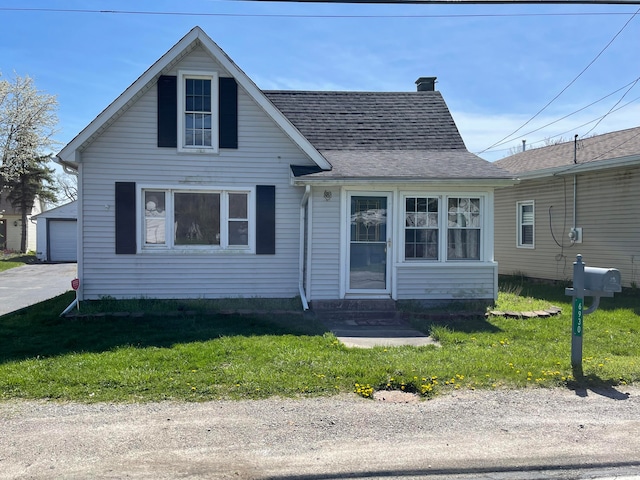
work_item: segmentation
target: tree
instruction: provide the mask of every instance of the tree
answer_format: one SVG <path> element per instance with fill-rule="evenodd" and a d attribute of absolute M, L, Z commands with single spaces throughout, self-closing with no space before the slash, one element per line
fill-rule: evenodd
<path fill-rule="evenodd" d="M 21 210 L 22 220 L 22 230 L 21 251 L 26 252 L 26 220 L 33 207 L 37 196 L 43 200 L 55 201 L 55 192 L 51 186 L 53 171 L 46 166 L 51 158 L 47 151 L 53 147 L 55 134 L 57 101 L 55 96 L 37 90 L 31 77 L 21 77 L 16 75 L 12 81 L 0 79 L 0 195 L 5 195 L 15 208 Z"/>
<path fill-rule="evenodd" d="M 557 138 L 551 137 L 546 137 L 543 141 L 544 145 L 537 146 L 533 146 L 533 144 L 527 145 L 523 142 L 522 146 L 512 147 L 509 148 L 505 157 L 511 156 L 522 152 L 526 150 L 530 150 L 550 146 L 561 144 L 566 142 L 565 138 L 561 136 Z"/>
<path fill-rule="evenodd" d="M 59 196 L 58 201 L 61 202 L 68 202 L 77 200 L 78 194 L 77 176 L 65 173 L 59 173 L 55 176 L 54 187 Z"/>
<path fill-rule="evenodd" d="M 19 209 L 21 213 L 21 224 L 22 228 L 21 237 L 21 252 L 25 253 L 27 249 L 26 241 L 27 239 L 27 224 L 28 220 L 27 216 L 32 210 L 35 204 L 36 198 L 42 202 L 56 203 L 56 192 L 53 186 L 54 179 L 53 175 L 54 169 L 46 167 L 51 158 L 49 155 L 25 161 L 18 165 L 11 165 L 14 171 L 7 175 L 8 179 L 5 182 L 6 195 L 7 199 L 14 207 Z"/>

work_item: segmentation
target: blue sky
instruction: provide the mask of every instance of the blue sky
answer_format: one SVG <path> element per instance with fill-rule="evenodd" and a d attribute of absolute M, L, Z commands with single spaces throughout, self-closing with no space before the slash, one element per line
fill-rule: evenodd
<path fill-rule="evenodd" d="M 526 139 L 528 145 L 543 146 L 545 139 L 599 134 L 640 125 L 640 83 L 632 85 L 640 76 L 640 16 L 637 5 L 388 5 L 228 1 L 129 0 L 124 1 L 0 0 L 0 71 L 5 79 L 15 74 L 32 76 L 39 89 L 58 96 L 59 143 L 66 144 L 145 70 L 197 24 L 263 89 L 351 90 L 376 91 L 414 91 L 417 77 L 434 75 L 469 150 L 491 161 L 502 158 Z M 527 123 L 508 143 L 483 151 Z M 69 10 L 155 12 L 159 14 L 73 12 Z M 575 79 L 574 83 L 534 119 L 530 119 Z M 594 121 L 618 107 L 597 125 Z M 564 120 L 556 121 L 581 109 Z"/>

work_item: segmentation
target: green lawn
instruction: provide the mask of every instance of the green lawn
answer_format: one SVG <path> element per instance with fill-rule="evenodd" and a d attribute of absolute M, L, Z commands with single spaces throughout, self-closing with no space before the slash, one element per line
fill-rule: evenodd
<path fill-rule="evenodd" d="M 0 253 L 0 272 L 27 264 L 31 264 L 36 262 L 36 257 L 32 254 L 4 254 Z"/>
<path fill-rule="evenodd" d="M 573 379 L 570 361 L 571 325 L 571 298 L 564 295 L 564 287 L 504 282 L 497 307 L 506 310 L 529 310 L 526 305 L 557 305 L 564 311 L 552 318 L 514 319 L 499 317 L 431 322 L 417 319 L 414 323 L 437 338 L 443 346 L 347 349 L 317 323 L 281 313 L 274 317 L 213 315 L 194 312 L 173 317 L 157 313 L 140 318 L 122 317 L 62 319 L 57 315 L 73 300 L 72 292 L 14 314 L 0 316 L 0 398 L 51 398 L 64 400 L 133 402 L 137 401 L 263 398 L 271 396 L 308 396 L 355 392 L 367 397 L 375 389 L 402 389 L 421 393 L 426 397 L 456 389 L 612 386 L 640 381 L 640 295 L 634 290 L 602 300 L 599 311 L 585 317 L 583 377 Z"/>

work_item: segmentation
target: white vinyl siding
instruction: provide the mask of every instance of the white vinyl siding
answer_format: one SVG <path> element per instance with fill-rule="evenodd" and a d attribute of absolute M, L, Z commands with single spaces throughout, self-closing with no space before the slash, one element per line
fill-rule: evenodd
<path fill-rule="evenodd" d="M 237 150 L 222 150 L 219 155 L 193 155 L 179 152 L 174 148 L 158 148 L 156 144 L 156 88 L 152 87 L 83 151 L 81 160 L 83 201 L 80 214 L 83 241 L 81 281 L 83 299 L 97 299 L 108 294 L 121 299 L 144 296 L 151 298 L 294 297 L 299 294 L 299 214 L 303 188 L 290 186 L 290 164 L 311 164 L 299 149 L 242 89 L 238 88 L 239 146 Z M 229 252 L 222 255 L 212 255 L 205 252 L 183 251 L 165 255 L 115 255 L 115 205 L 114 182 L 135 182 L 138 189 L 143 187 L 179 185 L 196 189 L 237 188 L 260 185 L 276 185 L 276 255 L 261 255 Z M 196 48 L 167 74 L 176 74 L 177 69 L 216 71 L 221 75 L 227 76 L 202 49 Z"/>
<path fill-rule="evenodd" d="M 576 254 L 581 254 L 587 266 L 618 268 L 621 273 L 623 287 L 640 283 L 640 210 L 637 205 L 640 188 L 640 167 L 626 167 L 581 174 L 577 176 L 576 217 L 576 226 L 583 228 L 582 243 L 573 245 L 568 236 L 573 223 L 573 175 L 556 176 L 535 180 L 524 180 L 518 186 L 496 190 L 495 252 L 501 274 L 521 273 L 531 277 L 553 280 L 571 280 Z M 535 249 L 517 249 L 516 221 L 513 211 L 514 203 L 527 199 L 535 199 L 538 219 L 535 240 Z"/>
<path fill-rule="evenodd" d="M 457 194 L 455 189 L 445 192 L 405 190 L 399 185 L 393 194 L 394 220 L 389 226 L 393 236 L 392 245 L 397 245 L 392 264 L 388 266 L 392 271 L 392 298 L 399 299 L 444 300 L 469 299 L 479 299 L 494 300 L 497 294 L 497 264 L 493 262 L 492 195 L 489 191 L 470 195 L 465 193 Z M 482 235 L 480 256 L 484 260 L 432 261 L 405 261 L 404 254 L 406 198 L 419 196 L 443 199 L 465 197 L 482 198 L 482 215 L 479 220 Z M 340 189 L 334 188 L 313 187 L 312 196 L 312 212 L 313 226 L 310 252 L 311 264 L 309 297 L 310 301 L 341 298 L 340 285 L 345 283 L 345 255 L 341 256 L 340 245 L 346 243 L 340 228 L 348 209 L 340 210 Z M 342 187 L 351 192 L 359 191 L 348 187 Z M 324 191 L 332 193 L 326 196 Z"/>
<path fill-rule="evenodd" d="M 340 257 L 341 242 L 340 237 L 341 213 L 340 204 L 340 188 L 323 188 L 319 187 L 313 189 L 311 202 L 312 210 L 312 228 L 310 234 L 310 249 L 309 249 L 311 276 L 309 292 L 310 296 L 309 300 L 340 299 L 341 266 Z M 324 191 L 331 192 L 331 196 L 325 195 Z"/>
<path fill-rule="evenodd" d="M 398 264 L 397 271 L 397 300 L 417 299 L 424 300 L 441 300 L 494 299 L 497 276 L 497 267 L 495 263 L 485 264 L 433 263 L 428 265 L 408 264 Z"/>

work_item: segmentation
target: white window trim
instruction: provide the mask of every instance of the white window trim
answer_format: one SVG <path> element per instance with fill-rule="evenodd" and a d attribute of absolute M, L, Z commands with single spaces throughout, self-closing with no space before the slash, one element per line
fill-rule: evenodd
<path fill-rule="evenodd" d="M 522 201 L 516 202 L 516 247 L 526 249 L 535 249 L 535 200 L 528 200 L 526 201 Z M 532 234 L 532 244 L 523 244 L 522 239 L 522 207 L 530 204 L 533 208 L 532 216 L 533 214 L 533 220 L 531 224 L 533 229 Z"/>
<path fill-rule="evenodd" d="M 443 215 L 445 218 L 443 219 L 444 229 L 444 244 L 445 260 L 450 263 L 470 262 L 475 263 L 479 263 L 484 261 L 485 254 L 484 253 L 486 238 L 486 225 L 485 221 L 486 199 L 484 195 L 476 194 L 469 194 L 462 193 L 458 194 L 452 194 L 445 196 L 444 201 L 442 206 L 444 211 Z M 479 214 L 480 216 L 480 226 L 471 228 L 457 228 L 460 230 L 474 230 L 479 227 L 480 233 L 479 259 L 448 259 L 448 233 L 450 229 L 448 222 L 448 201 L 452 198 L 479 198 L 480 208 Z M 456 228 L 451 227 L 451 230 L 455 230 Z"/>
<path fill-rule="evenodd" d="M 256 240 L 255 187 L 212 187 L 208 188 L 181 186 L 170 187 L 163 185 L 140 185 L 138 190 L 137 213 L 139 219 L 138 238 L 138 253 L 162 252 L 171 253 L 223 253 L 254 254 Z M 220 193 L 220 245 L 174 245 L 173 227 L 165 227 L 166 231 L 165 244 L 145 244 L 145 221 L 144 194 L 148 190 L 165 192 L 165 217 L 166 225 L 173 224 L 174 212 L 174 193 Z M 228 232 L 229 212 L 228 197 L 230 193 L 247 193 L 248 237 L 248 246 L 228 245 Z"/>
<path fill-rule="evenodd" d="M 489 216 L 487 211 L 489 200 L 485 192 L 431 192 L 401 191 L 398 212 L 398 237 L 401 247 L 397 249 L 399 264 L 406 266 L 417 266 L 429 264 L 439 264 L 460 265 L 465 263 L 474 264 L 486 263 L 488 257 L 487 246 L 491 241 L 488 228 Z M 439 245 L 438 260 L 428 259 L 405 259 L 405 224 L 404 211 L 407 197 L 426 197 L 439 199 L 439 210 L 438 239 Z M 480 242 L 479 259 L 448 259 L 447 255 L 448 225 L 448 215 L 447 206 L 449 198 L 480 198 Z"/>
<path fill-rule="evenodd" d="M 219 149 L 219 84 L 217 72 L 208 72 L 189 70 L 178 70 L 177 105 L 178 145 L 177 150 L 184 153 L 207 154 L 218 153 Z M 189 146 L 185 145 L 185 79 L 207 79 L 211 80 L 211 130 L 212 144 L 210 147 L 198 146 Z"/>
<path fill-rule="evenodd" d="M 401 263 L 410 264 L 418 263 L 422 264 L 427 263 L 441 263 L 443 258 L 442 237 L 442 214 L 443 196 L 438 194 L 431 194 L 419 193 L 413 194 L 407 193 L 401 195 L 401 201 L 399 205 L 399 212 L 401 229 L 401 249 L 400 247 Z M 407 198 L 434 198 L 438 200 L 438 224 L 436 228 L 438 229 L 438 253 L 436 259 L 422 258 L 418 258 L 406 259 L 406 243 L 405 238 L 406 227 L 405 223 L 406 221 L 405 216 L 406 202 Z"/>

